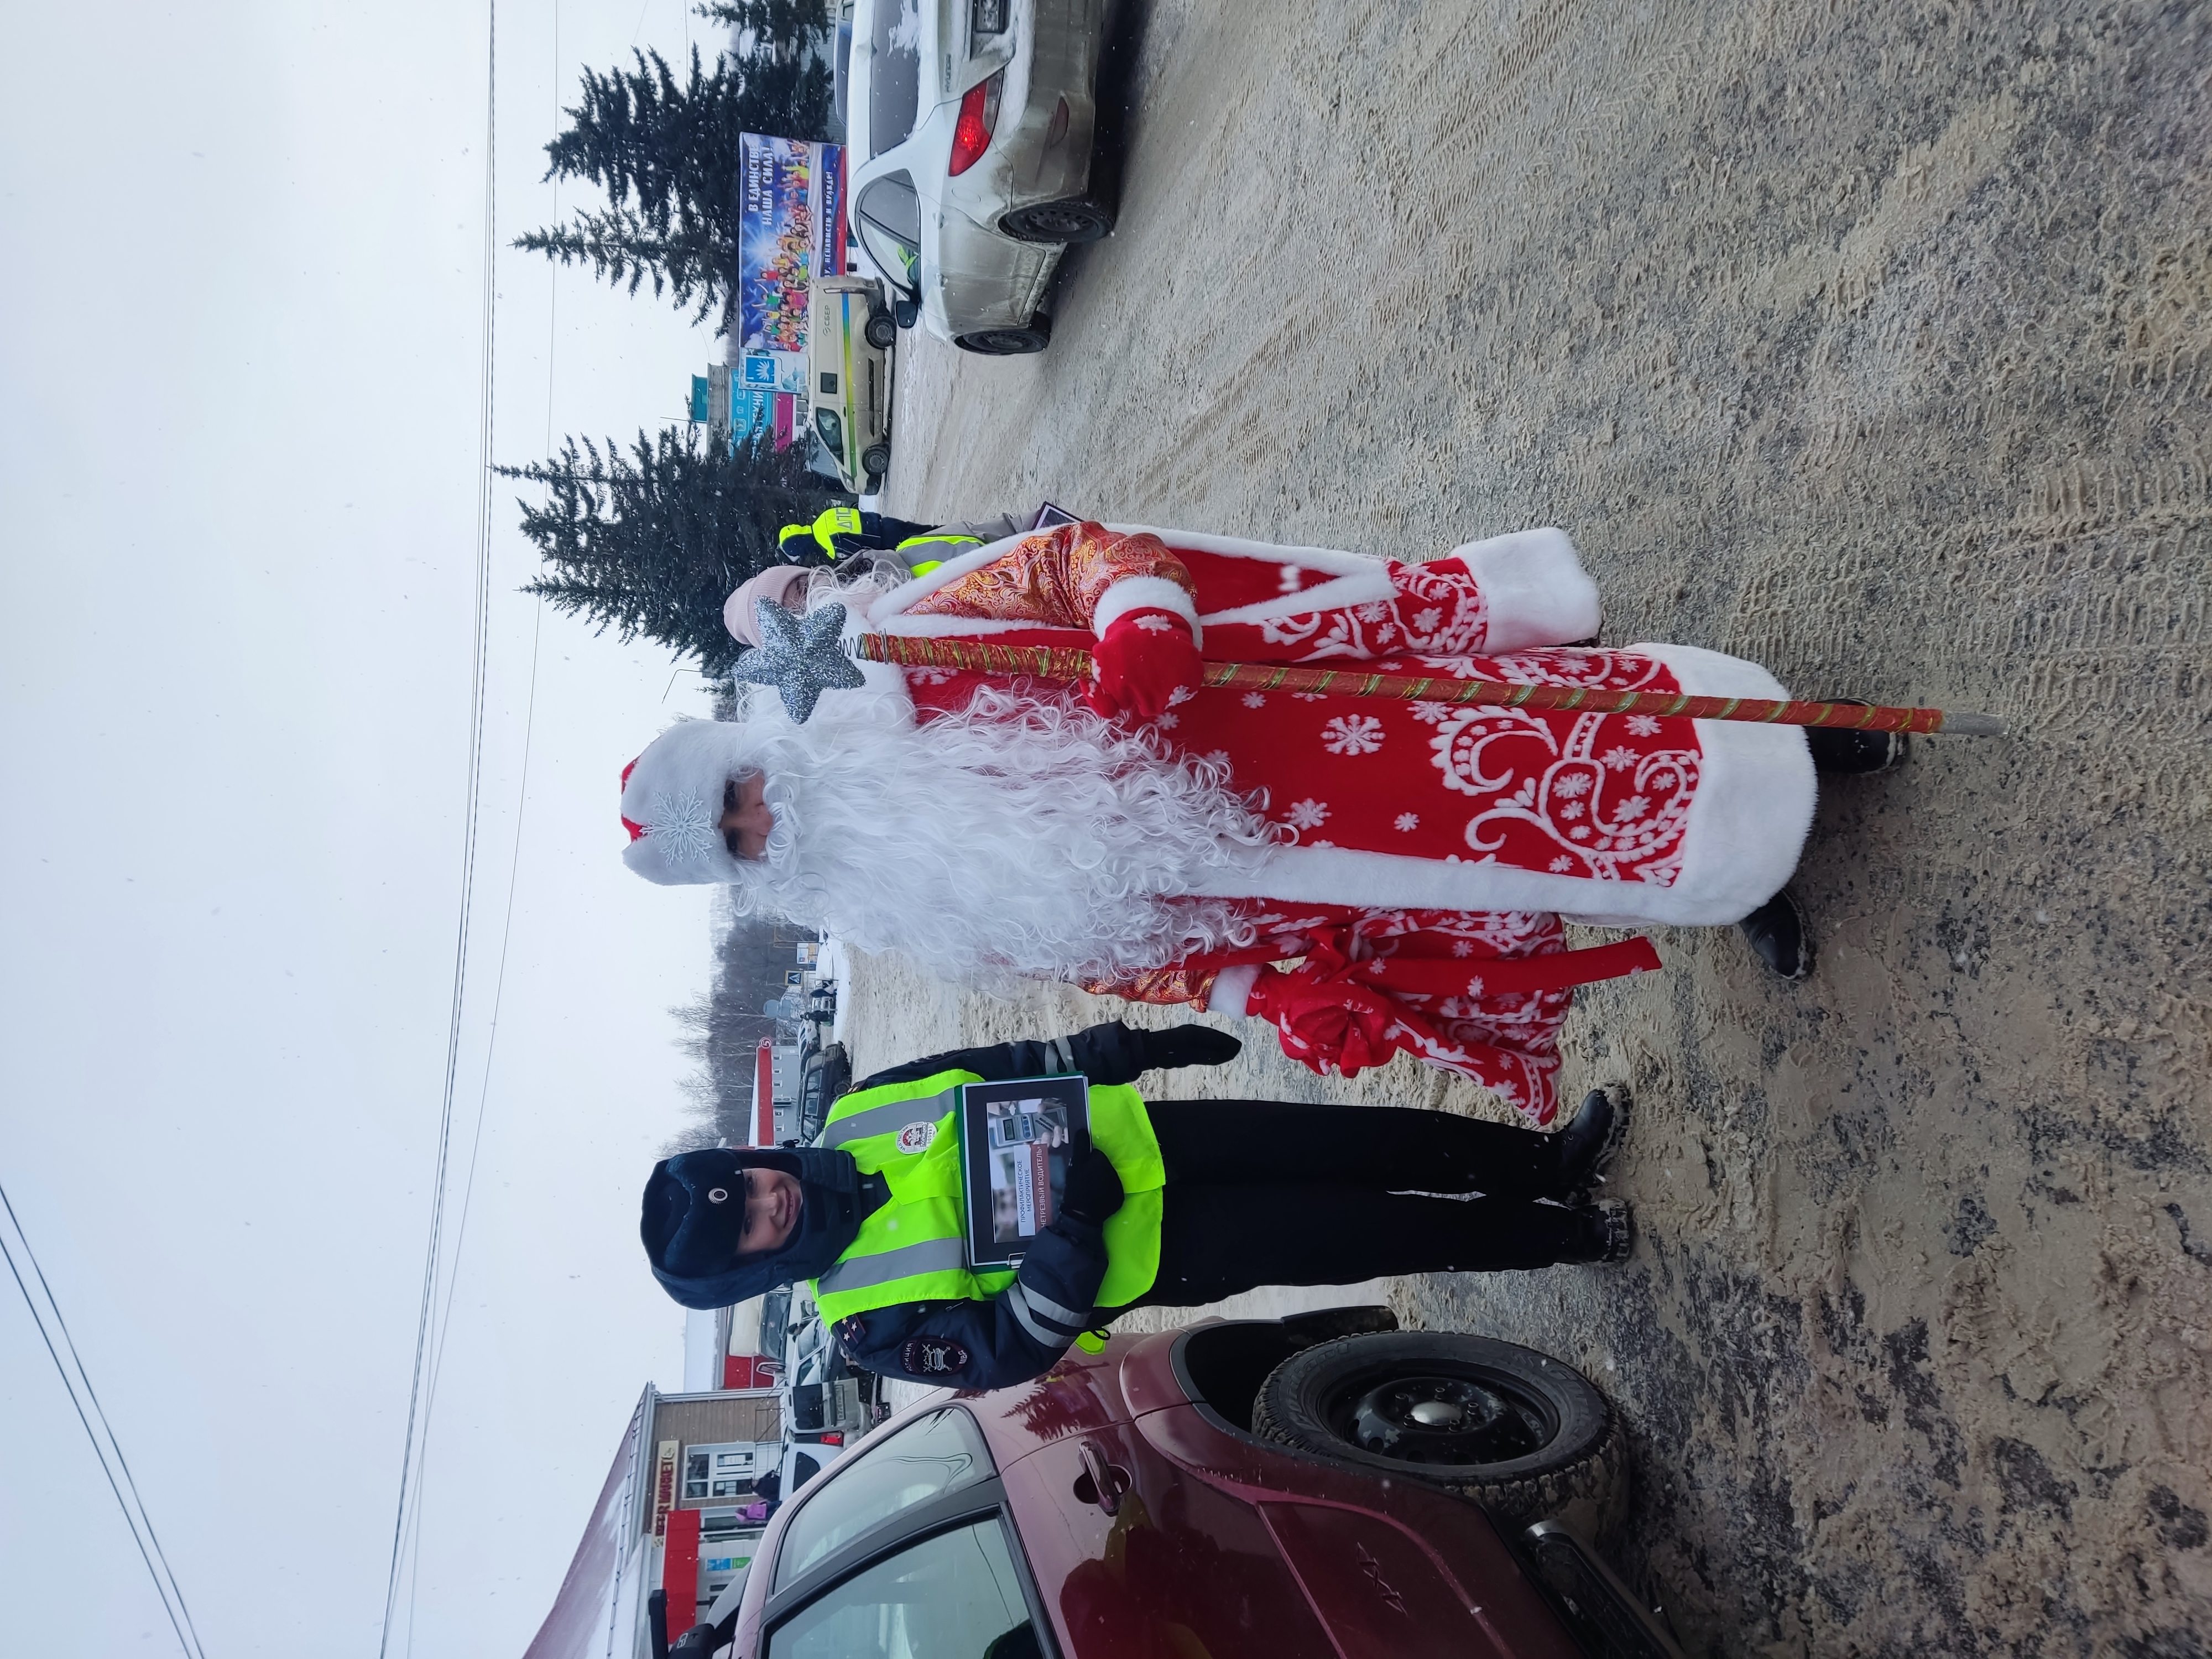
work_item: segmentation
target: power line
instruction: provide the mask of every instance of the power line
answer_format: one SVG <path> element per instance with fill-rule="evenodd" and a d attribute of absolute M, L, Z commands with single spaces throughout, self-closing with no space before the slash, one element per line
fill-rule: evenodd
<path fill-rule="evenodd" d="M 495 413 L 496 214 L 496 0 L 488 6 L 484 203 L 483 282 L 481 305 L 480 415 L 476 524 L 476 586 L 466 796 L 460 890 L 438 1141 L 410 1392 L 379 1654 L 386 1659 L 413 1494 L 419 1491 L 418 1418 L 427 1441 L 427 1382 L 440 1267 L 463 1011 L 480 809 L 489 624 L 491 478 L 490 460 Z"/>
<path fill-rule="evenodd" d="M 119 1443 L 108 1422 L 47 1280 L 3 1188 L 0 1185 L 0 1203 L 34 1277 L 70 1358 L 66 1365 L 5 1236 L 0 1236 L 0 1256 L 4 1256 L 67 1391 L 155 1588 L 186 1659 L 205 1659 L 181 1590 L 162 1550 Z M 92 1417 L 99 1419 L 98 1431 L 93 1427 Z"/>
<path fill-rule="evenodd" d="M 420 1450 L 416 1462 L 415 1504 L 410 1520 L 409 1601 L 406 1624 L 406 1652 L 411 1656 L 420 1582 L 419 1561 L 431 1424 L 439 1395 L 453 1309 L 457 1294 L 489 1097 L 511 939 L 534 731 L 534 712 L 542 639 L 543 596 L 534 605 L 532 645 L 514 839 L 510 851 L 510 872 L 481 1085 L 445 1294 L 430 1349 L 429 1379 L 422 1407 Z M 554 410 L 554 368 L 557 345 L 557 264 L 549 264 L 549 312 L 545 442 L 549 453 Z M 553 0 L 553 121 L 557 132 L 559 119 L 559 3 Z M 488 561 L 489 530 L 488 497 L 481 532 Z M 489 491 L 489 450 L 480 473 Z M 554 179 L 554 218 L 558 219 L 558 176 Z"/>

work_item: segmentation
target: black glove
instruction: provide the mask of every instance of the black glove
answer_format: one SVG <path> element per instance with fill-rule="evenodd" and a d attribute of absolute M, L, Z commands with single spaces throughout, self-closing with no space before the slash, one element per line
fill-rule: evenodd
<path fill-rule="evenodd" d="M 1241 1040 L 1231 1034 L 1196 1024 L 1188 1024 L 1167 1030 L 1142 1033 L 1149 1067 L 1165 1068 L 1225 1065 L 1237 1057 L 1242 1048 Z"/>
<path fill-rule="evenodd" d="M 1092 1026 L 1066 1040 L 1074 1065 L 1092 1084 L 1130 1085 L 1146 1070 L 1227 1063 L 1242 1051 L 1240 1040 L 1203 1025 L 1188 1024 L 1161 1032 L 1135 1030 L 1117 1020 Z"/>
<path fill-rule="evenodd" d="M 1118 1175 L 1104 1152 L 1093 1146 L 1070 1171 L 1063 1194 L 1062 1208 L 1070 1218 L 1093 1225 L 1100 1225 L 1122 1206 L 1124 1192 Z"/>

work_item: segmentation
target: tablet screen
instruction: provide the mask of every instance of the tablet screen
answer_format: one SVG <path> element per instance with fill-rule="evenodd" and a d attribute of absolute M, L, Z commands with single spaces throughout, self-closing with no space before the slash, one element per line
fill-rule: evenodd
<path fill-rule="evenodd" d="M 961 1103 L 962 1154 L 968 1203 L 968 1252 L 971 1267 L 1000 1267 L 1012 1265 L 1060 1212 L 1070 1169 L 1088 1148 L 1087 1081 L 1078 1074 L 963 1085 Z"/>

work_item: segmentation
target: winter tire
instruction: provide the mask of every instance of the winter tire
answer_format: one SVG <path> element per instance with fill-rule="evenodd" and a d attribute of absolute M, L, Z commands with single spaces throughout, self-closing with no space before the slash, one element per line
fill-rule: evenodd
<path fill-rule="evenodd" d="M 1050 319 L 1042 312 L 1033 316 L 1027 326 L 988 329 L 960 336 L 954 342 L 960 348 L 981 356 L 1012 356 L 1042 352 L 1049 343 L 1051 334 Z"/>
<path fill-rule="evenodd" d="M 1253 1427 L 1257 1436 L 1378 1475 L 1419 1478 L 1479 1502 L 1508 1530 L 1554 1517 L 1595 1538 L 1607 1534 L 1625 1514 L 1629 1481 L 1619 1426 L 1606 1399 L 1583 1376 L 1563 1362 L 1518 1345 L 1468 1334 L 1402 1331 L 1344 1337 L 1303 1350 L 1283 1362 L 1265 1379 L 1254 1406 Z"/>
<path fill-rule="evenodd" d="M 885 474 L 890 463 L 890 453 L 888 445 L 878 443 L 869 447 L 863 453 L 861 459 L 864 471 L 869 474 L 879 477 Z"/>
<path fill-rule="evenodd" d="M 869 345 L 879 349 L 887 349 L 894 345 L 898 330 L 896 319 L 889 311 L 873 311 L 869 316 L 864 327 L 864 337 Z"/>
<path fill-rule="evenodd" d="M 1103 239 L 1112 232 L 1116 219 L 1112 209 L 1086 198 L 1075 198 L 1012 210 L 1000 217 L 999 227 L 1008 236 L 1024 242 L 1065 245 L 1086 243 Z"/>

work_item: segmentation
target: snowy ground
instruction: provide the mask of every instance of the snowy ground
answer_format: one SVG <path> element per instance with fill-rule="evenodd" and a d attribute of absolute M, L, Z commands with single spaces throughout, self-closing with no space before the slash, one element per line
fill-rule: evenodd
<path fill-rule="evenodd" d="M 1668 972 L 1585 994 L 1570 1030 L 1569 1084 L 1631 1079 L 1640 1110 L 1625 1176 L 1643 1231 L 1629 1267 L 1389 1286 L 1407 1321 L 1518 1336 L 1572 1358 L 1609 1387 L 1632 1428 L 1640 1479 L 1634 1566 L 1662 1582 L 1692 1650 L 1733 1653 L 2202 1653 L 2212 1638 L 2212 1136 L 2205 755 L 2212 444 L 2212 16 L 2203 6 L 1906 3 L 1211 7 L 1160 0 L 1145 32 L 1121 232 L 1071 260 L 1048 355 L 995 362 L 908 345 L 888 506 L 906 516 L 967 516 L 1054 501 L 1092 514 L 1418 556 L 1532 523 L 1570 527 L 1607 597 L 1607 640 L 1676 639 L 1756 656 L 1796 688 L 1999 712 L 2013 738 L 1923 743 L 1905 775 L 1829 790 L 1801 873 L 1823 962 L 1802 988 L 1766 981 L 1732 933 L 1660 933 Z M 961 996 L 886 961 L 848 975 L 847 1036 L 860 1070 L 963 1041 L 1072 1028 L 1110 1011 L 1057 990 L 1020 1010 Z M 1329 1088 L 1257 1048 L 1212 1089 L 1486 1109 L 1472 1091 L 1402 1066 Z"/>

